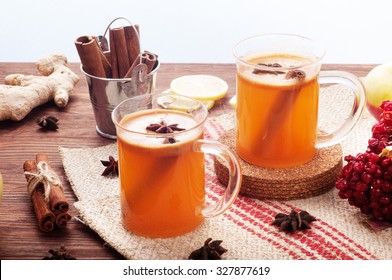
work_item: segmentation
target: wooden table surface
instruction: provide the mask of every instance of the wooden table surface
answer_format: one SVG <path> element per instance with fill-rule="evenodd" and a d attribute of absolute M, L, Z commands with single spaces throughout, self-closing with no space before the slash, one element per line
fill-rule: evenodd
<path fill-rule="evenodd" d="M 69 253 L 80 259 L 124 259 L 121 255 L 107 244 L 91 229 L 75 219 L 71 220 L 65 228 L 55 230 L 49 233 L 41 232 L 38 227 L 32 204 L 27 192 L 27 186 L 22 167 L 25 160 L 34 158 L 36 153 L 47 153 L 54 171 L 60 176 L 63 183 L 66 196 L 72 205 L 76 198 L 66 178 L 58 149 L 60 147 L 94 147 L 101 146 L 114 142 L 98 135 L 95 130 L 95 121 L 84 76 L 81 72 L 79 64 L 73 62 L 70 67 L 80 76 L 80 81 L 77 85 L 68 105 L 63 109 L 59 109 L 51 102 L 36 108 L 23 120 L 19 122 L 6 121 L 0 122 L 0 172 L 3 176 L 4 185 L 3 198 L 0 204 L 0 259 L 40 259 L 49 255 L 48 250 L 53 248 L 57 249 L 63 244 Z M 235 64 L 161 64 L 157 77 L 156 92 L 160 92 L 168 89 L 171 80 L 182 75 L 197 74 L 209 74 L 217 76 L 227 81 L 229 88 L 227 96 L 216 104 L 210 113 L 216 115 L 232 110 L 227 101 L 235 94 Z M 4 85 L 4 76 L 14 73 L 31 74 L 37 74 L 34 63 L 0 63 L 0 83 Z M 342 70 L 350 72 L 358 76 L 365 76 L 375 65 L 331 65 L 324 65 L 322 70 Z M 54 115 L 60 120 L 58 131 L 42 131 L 36 123 L 36 119 L 45 115 Z"/>

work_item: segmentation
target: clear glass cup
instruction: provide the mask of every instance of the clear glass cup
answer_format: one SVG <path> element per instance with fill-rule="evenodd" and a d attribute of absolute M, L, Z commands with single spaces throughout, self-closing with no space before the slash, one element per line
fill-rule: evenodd
<path fill-rule="evenodd" d="M 366 103 L 365 91 L 361 82 L 357 77 L 347 72 L 339 71 L 320 71 L 325 51 L 321 46 L 312 40 L 301 36 L 286 34 L 266 34 L 251 37 L 240 42 L 234 47 L 234 55 L 236 59 L 237 73 L 237 100 L 236 119 L 237 123 L 236 148 L 238 155 L 247 162 L 257 166 L 272 168 L 281 168 L 294 167 L 310 161 L 316 153 L 317 148 L 325 147 L 339 143 L 354 127 L 360 118 Z M 318 129 L 319 93 L 320 84 L 343 84 L 350 87 L 354 96 L 353 103 L 349 116 L 340 127 L 330 133 L 319 134 Z"/>
<path fill-rule="evenodd" d="M 240 165 L 234 153 L 227 147 L 219 142 L 203 140 L 203 130 L 208 114 L 208 110 L 201 102 L 191 98 L 170 94 L 146 94 L 125 100 L 113 110 L 112 119 L 116 126 L 119 160 L 119 172 L 122 221 L 125 228 L 137 235 L 154 238 L 161 238 L 177 236 L 192 231 L 201 224 L 206 217 L 213 217 L 226 211 L 238 195 L 242 178 Z M 230 179 L 222 198 L 215 204 L 207 205 L 206 201 L 205 170 L 204 153 L 216 155 L 225 160 L 229 169 Z"/>

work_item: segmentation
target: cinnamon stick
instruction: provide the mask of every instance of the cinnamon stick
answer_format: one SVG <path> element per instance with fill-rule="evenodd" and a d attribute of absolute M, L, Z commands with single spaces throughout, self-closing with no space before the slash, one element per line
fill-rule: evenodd
<path fill-rule="evenodd" d="M 157 60 L 158 56 L 150 52 L 146 51 L 144 51 L 142 55 L 142 58 L 141 63 L 147 65 L 147 74 L 151 72 L 154 68 L 157 62 Z M 129 69 L 125 76 L 125 78 L 130 78 L 132 77 L 132 73 L 136 66 L 140 64 L 140 54 L 139 54 Z"/>
<path fill-rule="evenodd" d="M 114 32 L 113 29 L 109 29 L 109 37 L 110 55 L 110 60 L 112 68 L 112 78 L 119 78 L 118 65 L 117 51 L 116 46 L 115 37 L 113 33 Z"/>
<path fill-rule="evenodd" d="M 257 144 L 255 143 L 251 146 L 254 147 L 253 152 L 263 157 L 268 157 L 271 152 L 278 152 L 272 150 L 272 147 L 268 147 L 268 145 L 272 145 L 275 143 L 277 135 L 280 130 L 283 123 L 287 120 L 293 109 L 296 101 L 303 85 L 302 81 L 297 84 L 293 85 L 291 89 L 287 89 L 280 92 L 276 99 L 273 103 L 270 109 L 270 112 L 262 128 L 259 132 L 259 137 L 255 138 L 256 142 L 263 138 L 268 140 L 263 141 L 263 145 Z M 281 146 L 280 149 L 284 149 Z"/>
<path fill-rule="evenodd" d="M 143 56 L 144 62 L 147 66 L 147 72 L 149 73 L 154 69 L 158 59 L 158 55 L 155 54 L 148 51 L 144 51 Z"/>
<path fill-rule="evenodd" d="M 80 36 L 75 41 L 75 45 L 82 64 L 85 72 L 91 75 L 104 78 L 111 77 L 111 73 L 112 71 L 111 66 L 109 62 L 105 56 L 97 41 L 95 37 L 91 36 Z"/>
<path fill-rule="evenodd" d="M 127 72 L 129 68 L 131 63 L 129 59 L 127 47 L 126 36 L 125 37 L 124 27 L 119 27 L 121 28 L 116 28 L 111 31 L 110 35 L 114 37 L 114 45 L 110 48 L 114 47 L 116 49 L 116 53 L 118 65 L 118 73 L 120 78 L 123 78 Z"/>
<path fill-rule="evenodd" d="M 57 214 L 55 218 L 55 222 L 56 226 L 61 227 L 67 226 L 66 225 L 71 218 L 71 215 L 67 213 L 60 213 L 58 214 Z"/>
<path fill-rule="evenodd" d="M 46 232 L 50 232 L 54 229 L 55 216 L 50 209 L 45 200 L 44 189 L 42 184 L 34 189 L 31 194 L 31 198 L 38 222 L 39 227 L 42 231 Z M 32 160 L 26 160 L 23 166 L 24 172 L 37 173 L 36 161 Z M 26 174 L 25 176 L 28 183 L 32 179 L 33 175 Z"/>
<path fill-rule="evenodd" d="M 140 33 L 139 29 L 139 25 L 130 25 L 124 27 L 124 32 L 126 41 L 128 56 L 130 63 L 131 66 L 133 63 L 137 58 L 140 54 L 141 51 L 140 48 L 138 33 L 139 35 Z M 135 28 L 136 30 L 138 34 L 137 33 L 136 35 Z"/>
<path fill-rule="evenodd" d="M 65 196 L 61 185 L 50 184 L 49 201 L 48 203 L 50 208 L 52 212 L 56 215 L 67 212 L 69 209 L 69 204 Z M 51 169 L 48 157 L 46 154 L 42 154 L 38 153 L 40 154 L 36 154 L 36 162 L 38 163 L 42 161 L 47 163 L 46 164 L 48 165 L 49 169 Z"/>
<path fill-rule="evenodd" d="M 140 64 L 140 53 L 135 60 L 133 62 L 131 66 L 125 75 L 124 78 L 132 78 L 132 75 L 133 71 L 138 64 Z"/>

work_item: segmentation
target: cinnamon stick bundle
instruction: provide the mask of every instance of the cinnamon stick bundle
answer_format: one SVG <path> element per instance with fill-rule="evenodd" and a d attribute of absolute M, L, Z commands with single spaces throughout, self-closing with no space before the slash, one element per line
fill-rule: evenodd
<path fill-rule="evenodd" d="M 31 198 L 38 222 L 39 228 L 45 232 L 49 232 L 53 230 L 55 221 L 55 216 L 49 207 L 45 200 L 43 185 L 41 184 L 34 189 L 31 194 Z M 23 166 L 25 172 L 33 173 L 37 173 L 36 161 L 32 160 L 26 160 Z M 27 181 L 30 182 L 34 176 L 27 174 L 25 176 Z"/>
<path fill-rule="evenodd" d="M 99 77 L 119 79 L 124 78 L 131 78 L 133 71 L 138 64 L 140 64 L 140 54 L 142 57 L 142 63 L 147 65 L 147 74 L 151 72 L 155 67 L 157 63 L 158 56 L 150 52 L 145 51 L 141 54 L 139 39 L 139 25 L 129 25 L 115 28 L 109 28 L 109 44 L 110 50 L 102 49 L 99 44 L 97 38 L 92 36 L 81 36 L 75 40 L 75 44 L 84 69 L 88 74 Z"/>
<path fill-rule="evenodd" d="M 65 196 L 59 179 L 50 166 L 48 156 L 45 154 L 36 154 L 36 160 L 26 160 L 23 166 L 28 184 L 28 188 L 38 221 L 39 227 L 42 231 L 48 232 L 53 230 L 55 225 L 59 227 L 64 227 L 71 218 L 71 215 L 68 213 L 69 209 L 69 204 Z"/>
<path fill-rule="evenodd" d="M 49 205 L 52 212 L 57 215 L 58 214 L 67 212 L 69 209 L 69 204 L 65 196 L 61 185 L 54 184 L 50 184 L 49 201 Z M 36 154 L 36 161 L 37 163 L 41 162 L 45 162 L 47 165 L 49 169 L 53 171 L 50 166 L 49 160 L 47 155 L 46 154 L 42 154 L 38 153 L 40 154 Z"/>

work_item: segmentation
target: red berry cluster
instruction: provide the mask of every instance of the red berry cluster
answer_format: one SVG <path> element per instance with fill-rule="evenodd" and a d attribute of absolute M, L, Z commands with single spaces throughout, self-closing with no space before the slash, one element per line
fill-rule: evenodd
<path fill-rule="evenodd" d="M 348 199 L 349 204 L 360 208 L 361 212 L 372 216 L 380 220 L 392 222 L 392 158 L 389 154 L 381 153 L 386 147 L 392 145 L 392 101 L 384 101 L 380 107 L 384 110 L 381 116 L 381 120 L 372 127 L 372 137 L 368 143 L 368 147 L 365 153 L 360 153 L 355 156 L 349 155 L 344 158 L 347 163 L 342 169 L 336 182 L 336 188 L 339 190 L 338 195 L 343 199 Z"/>
<path fill-rule="evenodd" d="M 380 116 L 380 121 L 372 127 L 372 136 L 368 142 L 368 152 L 381 153 L 384 148 L 392 145 L 392 101 L 385 101 L 379 106 L 383 109 L 383 113 Z"/>

